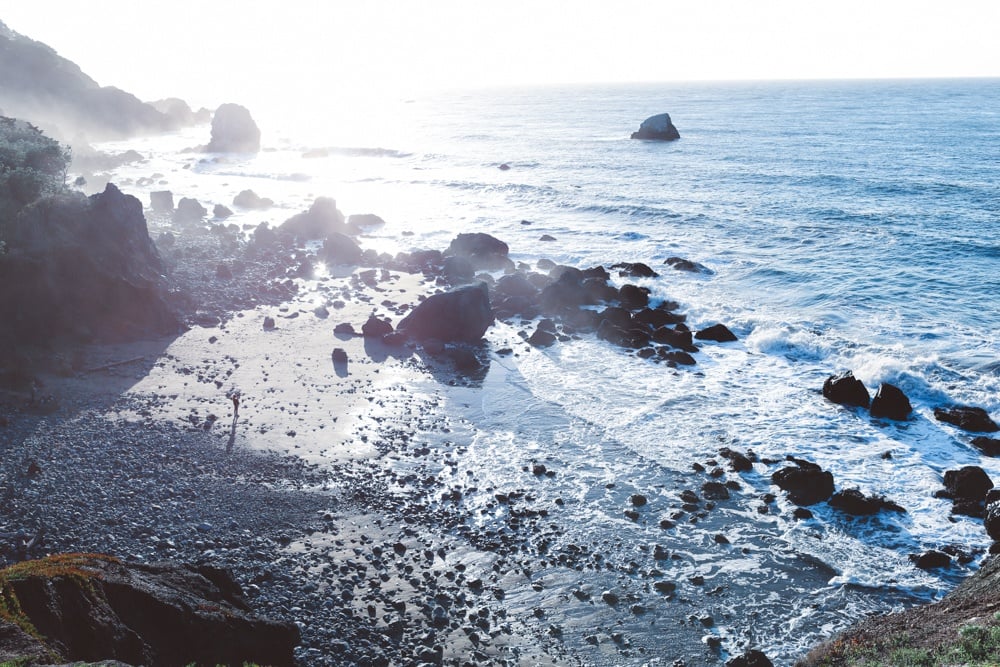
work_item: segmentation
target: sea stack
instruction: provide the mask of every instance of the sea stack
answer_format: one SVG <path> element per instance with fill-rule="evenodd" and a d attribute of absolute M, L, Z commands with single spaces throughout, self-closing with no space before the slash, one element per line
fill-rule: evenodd
<path fill-rule="evenodd" d="M 261 134 L 248 109 L 238 104 L 227 103 L 220 106 L 216 111 L 213 117 L 211 129 L 211 140 L 207 148 L 208 152 L 233 153 L 257 153 L 260 149 Z"/>
<path fill-rule="evenodd" d="M 631 139 L 670 141 L 679 139 L 680 137 L 678 130 L 673 124 L 668 113 L 664 113 L 652 116 L 643 121 L 638 131 L 631 134 Z"/>

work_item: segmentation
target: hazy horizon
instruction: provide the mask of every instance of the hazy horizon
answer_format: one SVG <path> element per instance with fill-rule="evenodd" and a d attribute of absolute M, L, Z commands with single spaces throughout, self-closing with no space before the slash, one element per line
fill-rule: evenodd
<path fill-rule="evenodd" d="M 286 98 L 292 103 L 333 105 L 380 98 L 417 96 L 444 89 L 593 83 L 610 84 L 667 82 L 1000 77 L 1000 47 L 991 32 L 1000 22 L 1000 4 L 974 0 L 946 6 L 930 2 L 844 2 L 820 4 L 776 0 L 768 3 L 676 2 L 655 6 L 633 1 L 610 6 L 556 2 L 536 5 L 520 0 L 489 7 L 447 0 L 419 4 L 393 0 L 379 0 L 361 5 L 316 7 L 304 2 L 176 2 L 170 14 L 122 0 L 103 2 L 99 14 L 52 0 L 12 0 L 0 17 L 11 29 L 49 45 L 103 85 L 114 85 L 147 100 L 177 96 L 196 106 L 213 107 L 224 101 L 258 102 Z"/>

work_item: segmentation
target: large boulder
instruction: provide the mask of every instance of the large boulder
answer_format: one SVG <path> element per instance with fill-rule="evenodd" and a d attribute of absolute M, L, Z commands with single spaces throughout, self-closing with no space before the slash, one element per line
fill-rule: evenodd
<path fill-rule="evenodd" d="M 853 376 L 852 371 L 848 370 L 841 374 L 828 377 L 823 386 L 823 396 L 835 403 L 855 407 L 869 407 L 870 397 L 867 390 L 862 382 Z"/>
<path fill-rule="evenodd" d="M 984 527 L 991 538 L 995 541 L 1000 541 L 1000 501 L 988 503 L 985 509 L 984 522 Z"/>
<path fill-rule="evenodd" d="M 363 253 L 359 245 L 350 237 L 341 233 L 333 232 L 328 235 L 318 253 L 319 257 L 328 264 L 341 265 L 355 265 L 360 263 Z"/>
<path fill-rule="evenodd" d="M 76 193 L 43 199 L 23 211 L 8 228 L 8 254 L 0 256 L 0 318 L 6 331 L 17 339 L 38 342 L 59 338 L 121 340 L 177 331 L 178 320 L 167 304 L 162 261 L 149 234 L 140 201 L 108 183 L 104 192 L 88 198 Z"/>
<path fill-rule="evenodd" d="M 631 134 L 631 139 L 656 140 L 666 141 L 675 140 L 680 138 L 679 132 L 673 124 L 668 113 L 662 113 L 648 118 L 642 122 L 638 131 Z"/>
<path fill-rule="evenodd" d="M 468 258 L 476 269 L 492 271 L 505 269 L 513 265 L 508 256 L 509 248 L 506 243 L 486 233 L 460 233 L 450 244 L 444 252 L 444 256 L 460 256 Z"/>
<path fill-rule="evenodd" d="M 934 413 L 936 420 L 951 424 L 963 430 L 971 432 L 997 432 L 1000 428 L 992 419 L 984 409 L 978 407 L 964 406 L 957 406 L 949 408 L 935 408 Z"/>
<path fill-rule="evenodd" d="M 881 417 L 899 421 L 906 420 L 912 411 L 912 407 L 907 397 L 903 391 L 894 385 L 887 383 L 882 383 L 871 403 L 870 412 L 873 417 Z"/>
<path fill-rule="evenodd" d="M 279 666 L 294 665 L 293 649 L 299 642 L 299 630 L 294 624 L 263 619 L 252 615 L 238 585 L 227 572 L 216 568 L 165 563 L 145 564 L 123 563 L 112 557 L 80 554 L 64 554 L 37 561 L 25 561 L 0 572 L 0 591 L 8 609 L 18 610 L 7 618 L 46 644 L 56 662 L 117 660 L 129 664 L 164 665 L 253 663 Z"/>
<path fill-rule="evenodd" d="M 796 459 L 795 465 L 782 468 L 772 474 L 771 481 L 787 493 L 789 500 L 798 505 L 803 506 L 815 504 L 829 499 L 834 491 L 834 481 L 833 476 L 829 471 L 824 471 L 816 464 Z"/>
<path fill-rule="evenodd" d="M 490 304 L 488 289 L 486 283 L 479 282 L 442 293 L 432 295 L 420 304 L 398 324 L 397 330 L 418 341 L 435 339 L 445 342 L 476 342 L 480 340 L 494 320 Z"/>
<path fill-rule="evenodd" d="M 261 210 L 271 208 L 274 204 L 273 200 L 267 198 L 263 198 L 256 194 L 253 190 L 248 189 L 240 192 L 234 197 L 233 202 L 234 205 L 241 208 Z"/>
<path fill-rule="evenodd" d="M 866 516 L 876 514 L 883 510 L 905 513 L 905 509 L 882 496 L 874 495 L 867 496 L 858 489 L 854 488 L 835 493 L 829 500 L 829 505 L 850 514 L 857 516 Z"/>
<path fill-rule="evenodd" d="M 211 140 L 207 147 L 207 152 L 234 153 L 254 153 L 260 151 L 261 132 L 248 109 L 238 104 L 227 103 L 221 105 L 216 111 L 212 119 L 211 134 Z"/>
<path fill-rule="evenodd" d="M 313 203 L 307 211 L 295 215 L 288 219 L 280 226 L 280 230 L 291 234 L 300 239 L 323 239 L 334 233 L 347 234 L 351 231 L 346 224 L 344 215 L 337 207 L 336 201 L 329 197 L 322 196 L 315 199 Z"/>

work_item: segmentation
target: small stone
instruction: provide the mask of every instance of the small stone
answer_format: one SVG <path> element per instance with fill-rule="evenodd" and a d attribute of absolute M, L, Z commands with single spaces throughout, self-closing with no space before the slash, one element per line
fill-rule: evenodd
<path fill-rule="evenodd" d="M 604 591 L 601 596 L 603 601 L 607 604 L 611 606 L 616 606 L 619 602 L 619 597 L 614 593 L 610 591 Z"/>
<path fill-rule="evenodd" d="M 276 323 L 274 318 L 270 316 L 265 316 L 263 323 L 263 329 L 266 331 L 274 330 L 276 327 Z"/>

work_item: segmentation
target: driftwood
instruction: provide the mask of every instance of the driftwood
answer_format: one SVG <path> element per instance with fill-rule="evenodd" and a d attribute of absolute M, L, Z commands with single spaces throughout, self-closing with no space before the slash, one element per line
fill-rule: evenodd
<path fill-rule="evenodd" d="M 97 372 L 145 360 L 145 355 L 133 358 L 109 363 L 103 365 L 83 370 L 82 372 L 86 374 Z"/>

